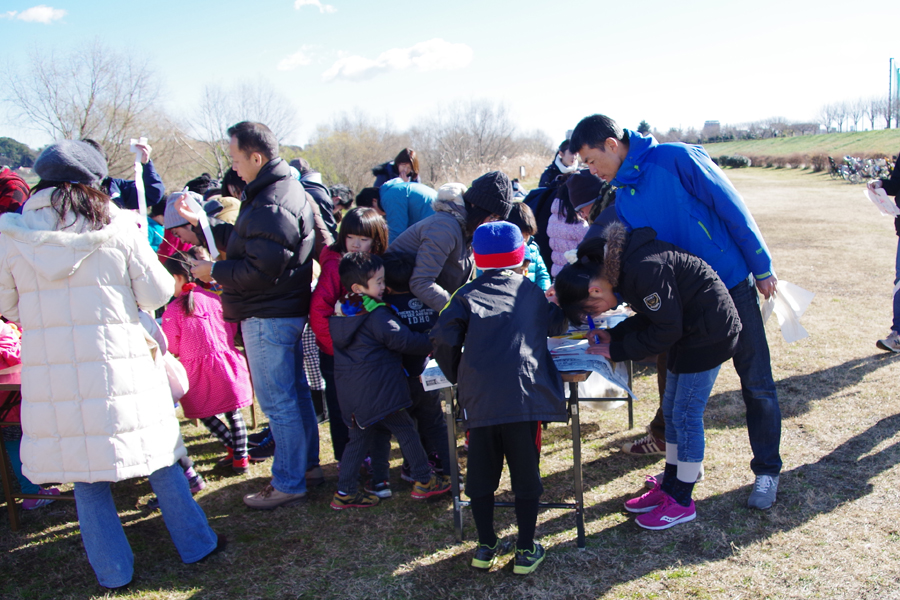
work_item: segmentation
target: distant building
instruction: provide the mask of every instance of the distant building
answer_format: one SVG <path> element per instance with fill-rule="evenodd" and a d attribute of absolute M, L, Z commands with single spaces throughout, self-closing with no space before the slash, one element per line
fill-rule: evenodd
<path fill-rule="evenodd" d="M 702 137 L 706 139 L 716 138 L 720 135 L 721 129 L 720 122 L 716 120 L 710 120 L 705 122 L 701 132 Z"/>

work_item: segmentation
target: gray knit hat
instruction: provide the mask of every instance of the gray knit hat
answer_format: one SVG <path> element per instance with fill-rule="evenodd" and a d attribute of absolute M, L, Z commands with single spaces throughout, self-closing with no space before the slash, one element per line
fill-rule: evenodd
<path fill-rule="evenodd" d="M 175 204 L 182 194 L 180 191 L 169 195 L 166 199 L 166 205 L 164 215 L 164 229 L 171 229 L 177 227 L 190 225 L 188 221 L 178 213 Z M 197 202 L 204 210 L 208 217 L 213 217 L 223 210 L 223 204 L 215 200 L 210 200 L 204 201 L 202 196 L 194 192 L 188 191 L 187 194 Z"/>
<path fill-rule="evenodd" d="M 472 182 L 471 187 L 464 193 L 464 200 L 487 211 L 492 214 L 497 214 L 504 220 L 508 217 L 513 205 L 513 190 L 509 179 L 503 172 L 493 171 L 481 176 Z"/>
<path fill-rule="evenodd" d="M 100 153 L 87 143 L 73 140 L 61 140 L 45 148 L 35 162 L 33 168 L 42 180 L 85 184 L 94 185 L 105 178 L 108 173 L 106 161 Z"/>

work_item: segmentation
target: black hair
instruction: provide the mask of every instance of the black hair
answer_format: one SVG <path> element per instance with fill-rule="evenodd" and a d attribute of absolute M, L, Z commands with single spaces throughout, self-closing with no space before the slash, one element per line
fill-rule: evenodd
<path fill-rule="evenodd" d="M 198 194 L 203 195 L 211 188 L 219 186 L 219 181 L 212 178 L 212 176 L 208 173 L 204 172 L 199 176 L 189 181 L 185 184 L 189 191 L 192 191 Z"/>
<path fill-rule="evenodd" d="M 557 190 L 557 197 L 560 201 L 558 215 L 564 218 L 567 224 L 573 224 L 579 220 L 578 212 L 571 201 L 568 186 L 564 183 L 572 174 L 564 174 L 558 177 L 561 182 Z"/>
<path fill-rule="evenodd" d="M 413 254 L 397 252 L 394 252 L 384 255 L 383 259 L 385 271 L 385 284 L 393 293 L 405 293 L 410 291 L 409 283 L 415 268 L 416 258 Z"/>
<path fill-rule="evenodd" d="M 221 187 L 211 187 L 203 193 L 203 197 L 204 201 L 206 201 L 213 197 L 217 196 L 221 196 L 223 191 Z"/>
<path fill-rule="evenodd" d="M 367 187 L 360 191 L 360 192 L 356 197 L 356 203 L 357 207 L 374 207 L 374 201 L 378 201 L 380 205 L 380 189 L 376 187 Z"/>
<path fill-rule="evenodd" d="M 419 163 L 417 154 L 412 148 L 405 148 L 400 151 L 393 161 L 398 174 L 399 176 L 399 165 L 403 163 L 409 164 L 411 168 L 409 175 L 411 181 L 417 179 L 419 174 Z"/>
<path fill-rule="evenodd" d="M 339 265 L 339 275 L 342 286 L 348 291 L 352 291 L 352 285 L 355 284 L 365 287 L 368 285 L 368 281 L 383 265 L 383 260 L 379 256 L 366 252 L 346 253 L 342 258 Z"/>
<path fill-rule="evenodd" d="M 604 250 L 606 240 L 602 238 L 594 238 L 583 242 L 577 249 L 578 262 L 564 266 L 554 281 L 554 287 L 560 307 L 571 323 L 580 324 L 584 322 L 586 315 L 582 305 L 589 296 L 590 282 L 604 276 L 603 269 L 605 255 Z"/>
<path fill-rule="evenodd" d="M 613 138 L 628 146 L 628 138 L 624 131 L 613 119 L 601 114 L 596 114 L 583 118 L 575 128 L 570 139 L 570 151 L 577 153 L 584 147 L 602 149 L 607 138 Z"/>
<path fill-rule="evenodd" d="M 342 221 L 335 242 L 330 246 L 331 250 L 343 254 L 347 252 L 346 241 L 348 235 L 354 235 L 372 238 L 371 254 L 382 255 L 388 247 L 389 231 L 386 221 L 374 208 L 366 207 L 358 207 L 348 211 Z"/>
<path fill-rule="evenodd" d="M 278 156 L 279 148 L 277 139 L 272 131 L 265 124 L 249 121 L 242 121 L 228 128 L 227 135 L 236 139 L 239 150 L 249 155 L 255 152 L 260 154 L 269 162 Z"/>
<path fill-rule="evenodd" d="M 231 167 L 225 172 L 221 181 L 222 195 L 240 198 L 244 189 L 246 184 Z M 231 196 L 236 191 L 238 195 Z"/>
<path fill-rule="evenodd" d="M 339 205 L 342 207 L 349 207 L 353 202 L 353 191 L 348 186 L 341 184 L 337 184 L 330 187 L 329 191 L 333 201 L 336 206 Z"/>
<path fill-rule="evenodd" d="M 564 153 L 570 150 L 570 140 L 564 140 L 559 146 L 558 148 L 558 152 L 560 153 Z"/>
<path fill-rule="evenodd" d="M 55 188 L 51 195 L 51 206 L 57 215 L 59 223 L 64 226 L 67 215 L 72 212 L 86 220 L 91 231 L 99 230 L 110 223 L 109 205 L 110 199 L 108 195 L 101 191 L 85 184 L 45 180 L 41 180 L 31 190 L 32 194 L 44 189 Z"/>
<path fill-rule="evenodd" d="M 522 202 L 515 202 L 507 220 L 520 229 L 523 235 L 528 235 L 535 236 L 538 232 L 538 226 L 533 212 L 530 207 Z"/>
<path fill-rule="evenodd" d="M 471 241 L 474 235 L 475 230 L 489 217 L 493 214 L 491 211 L 472 204 L 468 201 L 464 201 L 466 212 L 466 223 L 465 236 L 467 243 Z"/>
<path fill-rule="evenodd" d="M 108 162 L 108 155 L 104 147 L 98 142 L 92 139 L 88 138 L 83 138 L 81 141 L 88 144 L 97 151 L 103 156 L 104 160 Z"/>
<path fill-rule="evenodd" d="M 166 259 L 164 266 L 173 277 L 177 275 L 184 277 L 187 283 L 195 283 L 195 280 L 191 272 L 190 267 L 191 256 L 185 252 L 177 251 Z M 194 315 L 195 308 L 192 291 L 190 290 L 178 296 L 175 301 L 179 303 L 184 313 L 188 316 Z"/>
<path fill-rule="evenodd" d="M 154 204 L 149 207 L 149 216 L 151 217 L 164 216 L 166 205 L 166 197 L 162 197 L 158 202 Z"/>

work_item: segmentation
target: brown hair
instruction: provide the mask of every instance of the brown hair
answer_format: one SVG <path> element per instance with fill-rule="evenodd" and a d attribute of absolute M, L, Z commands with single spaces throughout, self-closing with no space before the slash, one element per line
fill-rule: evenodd
<path fill-rule="evenodd" d="M 110 223 L 109 205 L 110 197 L 101 191 L 84 184 L 42 180 L 31 189 L 32 194 L 44 189 L 55 188 L 51 196 L 51 206 L 56 213 L 60 223 L 65 223 L 65 217 L 71 212 L 85 218 L 92 232 L 101 229 Z"/>
<path fill-rule="evenodd" d="M 419 174 L 419 163 L 416 152 L 413 149 L 407 148 L 402 149 L 394 159 L 394 164 L 399 174 L 399 164 L 406 163 L 411 165 L 410 179 L 413 180 L 417 179 Z"/>
<path fill-rule="evenodd" d="M 370 254 L 381 255 L 387 250 L 388 242 L 388 227 L 386 221 L 374 208 L 364 207 L 357 207 L 347 212 L 341 221 L 337 239 L 329 248 L 334 251 L 343 254 L 347 252 L 346 239 L 348 235 L 355 235 L 372 238 L 373 242 Z"/>

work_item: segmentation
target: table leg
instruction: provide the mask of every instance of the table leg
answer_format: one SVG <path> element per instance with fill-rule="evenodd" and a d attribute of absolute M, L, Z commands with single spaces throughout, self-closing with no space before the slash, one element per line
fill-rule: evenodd
<path fill-rule="evenodd" d="M 453 498 L 453 510 L 454 526 L 456 530 L 458 541 L 463 541 L 463 530 L 462 507 L 460 503 L 459 468 L 457 457 L 456 426 L 456 421 L 453 409 L 453 395 L 452 389 L 444 406 L 444 411 L 448 435 L 448 442 L 450 449 L 450 463 L 449 468 L 451 480 L 451 491 Z"/>
<path fill-rule="evenodd" d="M 578 399 L 578 383 L 571 382 L 570 387 L 569 409 L 571 421 L 573 452 L 573 466 L 575 490 L 577 544 L 578 550 L 584 550 L 586 545 L 585 537 L 584 518 L 583 479 L 581 449 L 580 419 Z"/>

